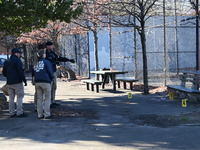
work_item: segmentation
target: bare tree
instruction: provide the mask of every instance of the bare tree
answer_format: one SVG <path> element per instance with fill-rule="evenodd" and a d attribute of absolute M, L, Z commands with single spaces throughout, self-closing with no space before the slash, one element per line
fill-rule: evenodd
<path fill-rule="evenodd" d="M 106 25 L 105 20 L 107 20 L 107 15 L 106 17 L 104 13 L 105 13 L 103 5 L 107 4 L 107 1 L 109 0 L 82 0 L 83 2 L 83 12 L 81 16 L 77 19 L 72 21 L 76 26 L 77 24 L 77 28 L 81 28 L 81 29 L 86 31 L 90 31 L 93 33 L 94 43 L 94 52 L 95 66 L 95 70 L 99 70 L 98 45 L 98 37 L 97 35 L 100 30 Z"/>
<path fill-rule="evenodd" d="M 111 4 L 112 12 L 115 12 L 115 15 L 112 14 L 112 20 L 114 24 L 117 24 L 122 26 L 131 27 L 135 27 L 138 32 L 140 36 L 142 49 L 143 63 L 143 74 L 144 90 L 144 94 L 149 94 L 148 81 L 148 68 L 147 64 L 146 45 L 146 41 L 145 24 L 148 18 L 156 14 L 156 8 L 158 8 L 158 5 L 155 4 L 159 1 L 157 0 L 111 0 Z"/>

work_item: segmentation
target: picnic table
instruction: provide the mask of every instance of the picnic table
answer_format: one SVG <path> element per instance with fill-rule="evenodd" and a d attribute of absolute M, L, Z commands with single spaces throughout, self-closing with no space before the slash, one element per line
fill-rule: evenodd
<path fill-rule="evenodd" d="M 129 72 L 127 71 L 112 70 L 111 71 L 109 70 L 100 70 L 98 71 L 90 71 L 90 73 L 98 75 L 101 75 L 102 77 L 102 83 L 103 81 L 102 86 L 103 90 L 105 87 L 106 82 L 107 80 L 105 79 L 109 78 L 111 79 L 113 87 L 113 90 L 116 91 L 116 75 L 121 74 L 125 74 Z"/>

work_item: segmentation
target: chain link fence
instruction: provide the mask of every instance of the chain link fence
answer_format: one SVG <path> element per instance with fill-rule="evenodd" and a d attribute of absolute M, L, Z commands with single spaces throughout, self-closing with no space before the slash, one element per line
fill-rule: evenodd
<path fill-rule="evenodd" d="M 179 0 L 179 4 L 185 4 L 178 7 L 180 8 L 175 7 L 178 1 L 174 0 L 165 1 L 166 5 L 171 3 L 170 11 L 167 7 L 163 7 L 163 11 L 160 16 L 153 16 L 149 18 L 146 22 L 146 44 L 147 56 L 148 72 L 149 81 L 155 82 L 151 79 L 161 80 L 161 84 L 169 84 L 174 81 L 172 77 L 176 77 L 182 70 L 196 69 L 196 30 L 195 17 L 186 14 L 187 10 L 185 9 L 190 9 L 189 4 L 186 8 L 185 1 L 181 2 Z M 130 72 L 123 76 L 134 77 L 141 79 L 143 78 L 143 69 L 142 48 L 141 43 L 140 36 L 137 31 L 133 28 L 123 27 L 111 27 L 111 64 L 113 69 L 126 71 Z"/>
<path fill-rule="evenodd" d="M 89 77 L 89 72 L 90 68 L 89 63 L 89 54 L 88 41 L 88 37 L 87 33 L 83 33 L 85 34 L 78 34 L 63 36 L 62 37 L 60 41 L 60 45 L 62 54 L 62 56 L 66 57 L 70 59 L 73 59 L 77 62 L 73 64 L 69 62 L 62 63 L 63 66 L 65 67 L 69 67 L 74 71 L 77 76 L 85 77 Z"/>
<path fill-rule="evenodd" d="M 188 13 L 191 8 L 189 3 L 185 1 L 177 0 L 165 0 L 165 7 L 158 10 L 160 15 L 150 17 L 146 22 L 146 44 L 148 68 L 148 76 L 151 82 L 160 80 L 161 84 L 169 84 L 174 81 L 173 79 L 183 70 L 192 69 L 196 69 L 196 30 L 195 17 Z M 110 47 L 110 65 L 109 67 L 115 70 L 120 70 L 127 71 L 130 73 L 123 75 L 123 76 L 140 78 L 142 82 L 143 76 L 143 69 L 142 48 L 141 43 L 140 36 L 136 30 L 132 27 L 115 27 L 110 27 L 110 37 L 109 41 Z M 84 77 L 88 77 L 91 75 L 89 73 L 90 69 L 89 44 L 88 33 L 83 34 L 79 34 L 63 36 L 60 41 L 60 46 L 62 51 L 62 55 L 68 58 L 72 58 L 76 60 L 76 64 L 67 63 L 63 63 L 64 66 L 68 66 L 79 76 Z"/>

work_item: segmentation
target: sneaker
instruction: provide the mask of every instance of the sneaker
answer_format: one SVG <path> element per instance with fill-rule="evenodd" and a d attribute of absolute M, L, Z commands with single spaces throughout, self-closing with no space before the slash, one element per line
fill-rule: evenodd
<path fill-rule="evenodd" d="M 50 107 L 51 108 L 56 108 L 56 105 L 51 104 Z"/>
<path fill-rule="evenodd" d="M 52 114 L 51 116 L 44 117 L 44 119 L 53 119 L 53 118 Z"/>
<path fill-rule="evenodd" d="M 44 119 L 44 117 L 42 116 L 40 117 L 37 118 L 39 119 Z"/>
<path fill-rule="evenodd" d="M 18 118 L 27 117 L 28 115 L 24 113 L 20 114 L 22 115 L 17 115 Z"/>
<path fill-rule="evenodd" d="M 58 106 L 61 104 L 54 102 L 56 103 L 52 103 L 53 105 Z"/>
<path fill-rule="evenodd" d="M 14 118 L 18 115 L 14 114 L 9 116 L 12 118 Z"/>
<path fill-rule="evenodd" d="M 51 104 L 50 107 L 51 108 L 56 108 L 56 105 Z"/>
<path fill-rule="evenodd" d="M 55 108 L 61 104 L 57 103 L 52 103 L 50 106 L 50 108 Z"/>

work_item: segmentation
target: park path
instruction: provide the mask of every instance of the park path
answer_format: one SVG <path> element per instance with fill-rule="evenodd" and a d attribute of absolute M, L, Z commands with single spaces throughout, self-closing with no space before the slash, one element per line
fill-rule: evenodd
<path fill-rule="evenodd" d="M 200 111 L 197 102 L 190 102 L 186 108 L 181 107 L 180 102 L 163 99 L 163 95 L 156 94 L 147 96 L 143 95 L 139 92 L 131 91 L 133 97 L 129 100 L 126 95 L 130 91 L 121 89 L 117 92 L 113 92 L 109 90 L 100 91 L 100 93 L 91 92 L 86 90 L 85 84 L 79 81 L 74 81 L 68 82 L 58 79 L 58 86 L 56 99 L 61 105 L 51 111 L 57 116 L 52 120 L 38 120 L 34 109 L 33 100 L 34 88 L 28 80 L 28 85 L 25 89 L 24 109 L 28 116 L 27 118 L 9 118 L 8 110 L 0 111 L 0 150 L 33 150 L 37 149 L 60 150 L 145 150 L 195 150 L 200 149 L 199 141 L 200 135 L 200 128 L 198 124 L 183 124 L 164 126 L 160 126 L 157 124 L 148 124 L 134 118 L 142 115 L 148 117 L 148 115 L 151 121 L 155 115 L 176 115 L 192 113 Z M 0 86 L 1 86 L 6 82 L 1 79 Z"/>

